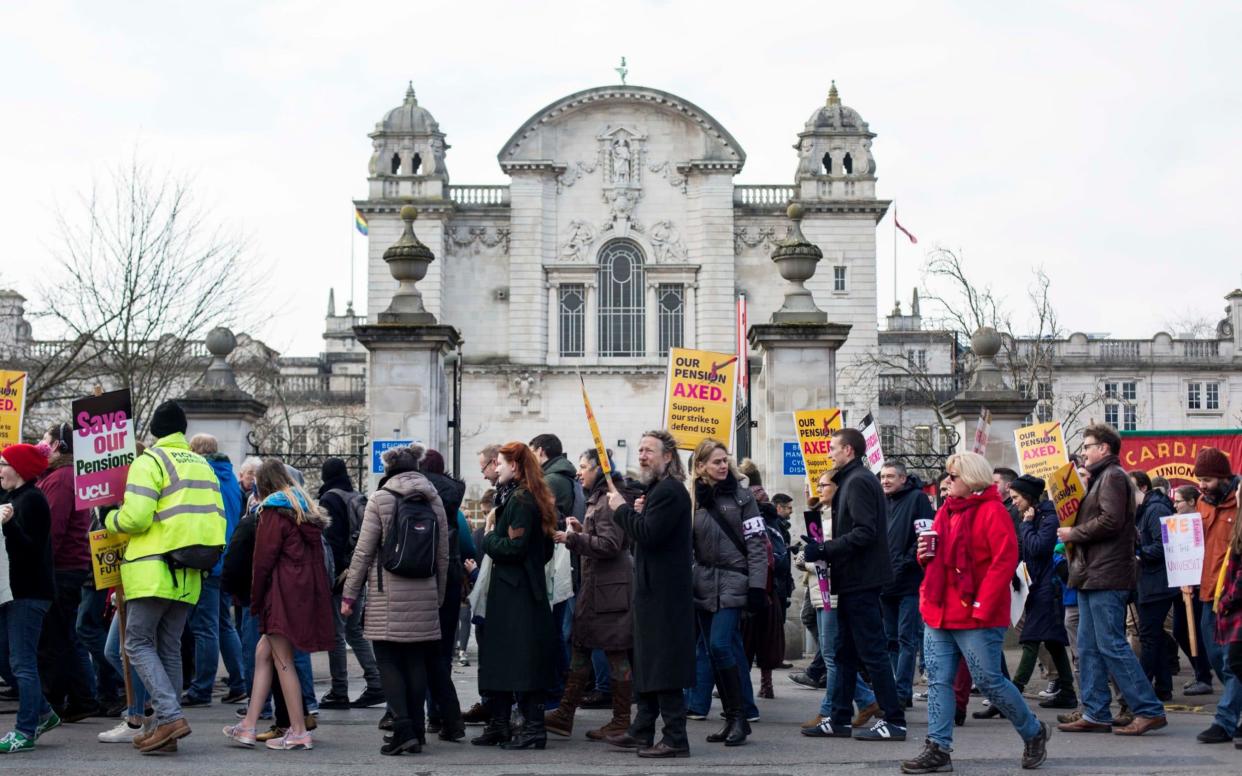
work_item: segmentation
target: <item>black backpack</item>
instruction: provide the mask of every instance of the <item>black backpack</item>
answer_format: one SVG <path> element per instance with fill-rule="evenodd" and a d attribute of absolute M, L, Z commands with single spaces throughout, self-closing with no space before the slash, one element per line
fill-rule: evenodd
<path fill-rule="evenodd" d="M 345 506 L 350 528 L 346 554 L 346 558 L 351 558 L 356 547 L 367 504 L 367 500 L 364 495 L 356 491 L 347 491 L 340 489 L 331 489 L 327 493 L 334 493 L 341 499 Z"/>
<path fill-rule="evenodd" d="M 436 576 L 436 558 L 438 542 L 438 521 L 433 506 L 420 493 L 406 496 L 387 488 L 383 489 L 397 498 L 397 505 L 391 524 L 391 530 L 383 536 L 378 559 L 384 569 L 395 575 L 410 578 L 431 578 Z M 379 582 L 382 590 L 382 573 Z"/>

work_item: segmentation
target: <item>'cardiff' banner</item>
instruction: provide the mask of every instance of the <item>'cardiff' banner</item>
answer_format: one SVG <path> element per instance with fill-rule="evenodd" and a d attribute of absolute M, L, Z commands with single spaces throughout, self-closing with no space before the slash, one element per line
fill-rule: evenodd
<path fill-rule="evenodd" d="M 1242 429 L 1227 430 L 1181 431 L 1143 431 L 1121 432 L 1121 465 L 1128 471 L 1136 469 L 1146 471 L 1151 478 L 1159 476 L 1168 479 L 1172 487 L 1184 485 L 1197 485 L 1198 481 L 1194 474 L 1194 462 L 1200 450 L 1209 447 L 1221 449 L 1230 460 L 1232 472 L 1242 471 Z"/>

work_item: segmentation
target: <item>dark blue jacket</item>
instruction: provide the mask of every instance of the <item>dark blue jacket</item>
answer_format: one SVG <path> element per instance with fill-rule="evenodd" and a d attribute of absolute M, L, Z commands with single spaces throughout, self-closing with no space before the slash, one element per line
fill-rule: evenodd
<path fill-rule="evenodd" d="M 1053 503 L 1045 498 L 1035 506 L 1035 520 L 1019 522 L 1018 539 L 1021 560 L 1025 563 L 1031 585 L 1025 606 L 1025 620 L 1019 642 L 1051 641 L 1067 646 L 1068 638 L 1064 625 L 1064 608 L 1061 588 L 1054 574 L 1054 552 L 1057 542 L 1056 534 L 1059 523 Z"/>
<path fill-rule="evenodd" d="M 887 541 L 888 503 L 877 477 L 856 458 L 834 472 L 832 477 L 838 488 L 832 503 L 832 538 L 823 544 L 823 554 L 830 567 L 832 592 L 839 595 L 881 589 L 893 581 L 893 572 Z"/>
<path fill-rule="evenodd" d="M 894 493 L 887 495 L 888 505 L 887 535 L 888 547 L 894 578 L 890 583 L 882 588 L 882 595 L 890 596 L 918 595 L 923 576 L 923 570 L 916 557 L 917 536 L 920 531 L 930 529 L 935 517 L 935 511 L 926 495 L 922 491 L 923 484 L 916 475 L 909 475 L 903 487 Z"/>
<path fill-rule="evenodd" d="M 220 453 L 205 456 L 218 478 L 226 519 L 225 544 L 226 549 L 241 518 L 244 508 L 244 499 L 241 488 L 227 455 Z M 210 572 L 212 576 L 219 577 L 223 571 L 224 553 Z"/>
<path fill-rule="evenodd" d="M 1138 506 L 1136 513 L 1136 526 L 1138 537 L 1137 555 L 1139 559 L 1139 574 L 1137 586 L 1139 604 L 1176 597 L 1179 591 L 1168 586 L 1163 546 L 1161 518 L 1175 514 L 1172 503 L 1162 491 L 1152 489 L 1147 494 L 1142 504 Z"/>

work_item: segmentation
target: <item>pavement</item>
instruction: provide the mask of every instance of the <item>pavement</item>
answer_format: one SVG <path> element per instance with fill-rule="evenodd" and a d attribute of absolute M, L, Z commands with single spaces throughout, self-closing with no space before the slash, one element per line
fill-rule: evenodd
<path fill-rule="evenodd" d="M 803 738 L 797 726 L 815 713 L 823 693 L 798 687 L 777 671 L 776 699 L 758 701 L 762 716 L 747 745 L 730 749 L 703 742 L 718 726 L 716 701 L 710 722 L 689 722 L 692 757 L 664 762 L 642 760 L 584 739 L 583 732 L 607 721 L 607 710 L 579 710 L 573 739 L 550 736 L 547 750 L 514 752 L 472 746 L 467 742 L 482 729 L 470 726 L 466 741 L 449 745 L 432 736 L 421 754 L 387 757 L 378 754 L 382 733 L 375 727 L 384 709 L 321 711 L 313 751 L 283 752 L 233 747 L 220 730 L 235 719 L 232 706 L 219 705 L 186 710 L 194 734 L 181 741 L 178 754 L 143 756 L 127 744 L 99 744 L 96 734 L 115 725 L 114 720 L 92 719 L 50 731 L 32 752 L 0 757 L 0 772 L 25 776 L 117 774 L 128 776 L 177 773 L 198 776 L 269 774 L 341 776 L 360 773 L 377 776 L 388 774 L 498 776 L 510 774 L 623 774 L 794 776 L 831 773 L 898 774 L 898 762 L 919 754 L 926 731 L 926 705 L 918 701 L 908 713 L 909 739 L 901 744 Z M 1179 776 L 1183 774 L 1242 774 L 1242 752 L 1229 744 L 1203 745 L 1194 736 L 1210 724 L 1216 696 L 1176 697 L 1170 707 L 1168 728 L 1139 738 L 1053 732 L 1043 772 L 1088 776 L 1104 774 Z M 953 756 L 955 773 L 994 776 L 1023 773 L 1019 767 L 1022 743 L 1007 721 L 968 719 L 966 726 L 956 729 Z M 477 700 L 474 667 L 454 667 L 454 679 L 464 708 Z M 326 655 L 316 655 L 317 696 L 327 691 Z M 1032 698 L 1031 707 L 1043 721 L 1055 726 L 1055 711 L 1040 709 Z M 0 709 L 0 726 L 10 728 L 13 715 Z M 360 676 L 350 681 L 355 696 L 363 687 Z M 972 697 L 971 711 L 982 709 L 981 698 Z M 1178 688 L 1189 678 L 1183 675 L 1174 682 Z"/>

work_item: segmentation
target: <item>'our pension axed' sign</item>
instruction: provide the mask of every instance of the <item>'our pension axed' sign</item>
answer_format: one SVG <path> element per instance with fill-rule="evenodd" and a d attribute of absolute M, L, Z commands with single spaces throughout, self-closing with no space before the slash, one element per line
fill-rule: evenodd
<path fill-rule="evenodd" d="M 723 353 L 677 348 L 671 348 L 666 379 L 665 426 L 674 436 L 680 449 L 693 450 L 703 439 L 713 439 L 729 447 L 732 442 L 736 356 Z"/>

